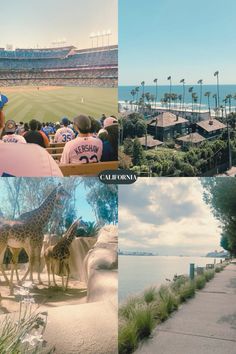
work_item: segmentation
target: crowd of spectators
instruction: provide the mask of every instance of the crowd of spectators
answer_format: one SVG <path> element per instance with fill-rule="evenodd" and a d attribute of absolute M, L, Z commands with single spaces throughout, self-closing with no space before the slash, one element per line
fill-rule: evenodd
<path fill-rule="evenodd" d="M 2 72 L 0 78 L 0 83 L 2 87 L 15 86 L 24 86 L 28 85 L 33 86 L 75 86 L 94 87 L 92 86 L 101 87 L 117 87 L 117 82 L 118 78 L 117 69 L 113 68 L 108 68 L 104 69 L 91 69 L 87 70 L 83 69 L 79 70 L 48 71 L 25 71 L 21 72 L 11 71 Z"/>
<path fill-rule="evenodd" d="M 60 164 L 94 163 L 102 161 L 118 161 L 118 122 L 115 116 L 107 117 L 104 114 L 99 121 L 89 116 L 79 115 L 71 121 L 67 117 L 62 118 L 61 122 L 51 123 L 53 122 L 42 123 L 33 118 L 29 123 L 20 122 L 18 125 L 14 120 L 8 120 L 4 123 L 3 116 L 1 118 L 2 131 L 0 141 L 6 143 L 35 144 L 45 148 L 50 147 L 50 143 L 56 144 L 57 143 L 64 143 L 63 151 L 60 160 Z M 0 109 L 2 115 L 4 114 Z"/>
<path fill-rule="evenodd" d="M 88 50 L 66 53 L 65 52 L 61 53 L 58 50 L 52 49 L 49 51 L 41 51 L 37 50 L 25 51 L 12 51 L 0 50 L 0 70 L 30 70 L 34 69 L 41 70 L 49 69 L 70 68 L 82 67 L 86 66 L 88 67 L 110 65 L 118 65 L 118 47 L 112 48 L 101 49 L 97 48 L 92 51 Z"/>

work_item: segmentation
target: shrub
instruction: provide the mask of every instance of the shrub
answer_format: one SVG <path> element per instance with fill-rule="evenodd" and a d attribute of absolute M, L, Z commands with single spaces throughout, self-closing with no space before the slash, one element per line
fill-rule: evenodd
<path fill-rule="evenodd" d="M 171 288 L 174 292 L 178 292 L 178 291 L 183 284 L 187 282 L 189 278 L 186 276 L 183 275 L 176 277 L 172 283 L 171 284 Z"/>
<path fill-rule="evenodd" d="M 128 321 L 130 322 L 123 324 L 119 327 L 118 343 L 119 353 L 122 354 L 127 354 L 132 352 L 136 349 L 138 340 L 137 331 L 137 329 L 133 322 Z"/>
<path fill-rule="evenodd" d="M 208 270 L 204 272 L 204 275 L 207 282 L 208 282 L 212 279 L 214 278 L 215 272 L 214 270 Z"/>
<path fill-rule="evenodd" d="M 192 298 L 195 294 L 195 286 L 194 282 L 189 280 L 180 286 L 179 292 L 180 302 L 183 302 L 190 298 Z"/>
<path fill-rule="evenodd" d="M 146 290 L 145 289 L 144 295 L 144 299 L 147 304 L 148 304 L 154 301 L 155 299 L 156 301 L 157 296 L 158 292 L 157 294 L 157 289 L 155 287 L 151 287 Z"/>
<path fill-rule="evenodd" d="M 220 272 L 223 271 L 224 267 L 220 265 L 218 265 L 217 267 L 216 265 L 215 272 L 218 273 Z"/>
<path fill-rule="evenodd" d="M 168 318 L 168 314 L 167 303 L 160 298 L 155 302 L 150 305 L 155 320 L 157 320 L 158 322 L 162 322 L 164 321 Z"/>
<path fill-rule="evenodd" d="M 204 275 L 199 275 L 201 276 L 197 276 L 195 280 L 195 285 L 197 290 L 198 288 L 198 290 L 204 288 L 204 287 L 206 283 L 206 279 Z"/>
<path fill-rule="evenodd" d="M 154 328 L 155 324 L 154 317 L 152 309 L 149 305 L 140 305 L 142 306 L 136 308 L 134 313 L 133 322 L 136 328 L 137 332 L 138 338 L 142 339 L 149 336 Z"/>
<path fill-rule="evenodd" d="M 173 293 L 169 287 L 165 286 L 161 286 L 160 290 L 159 291 L 159 295 L 162 301 L 166 303 L 166 307 L 168 314 L 169 314 L 174 311 L 178 308 L 179 300 L 177 296 Z"/>
<path fill-rule="evenodd" d="M 129 297 L 125 303 L 121 305 L 120 309 L 119 310 L 119 315 L 124 318 L 126 319 L 130 319 L 133 317 L 135 310 L 138 306 L 142 304 L 142 301 L 140 297 L 136 296 L 137 297 Z"/>

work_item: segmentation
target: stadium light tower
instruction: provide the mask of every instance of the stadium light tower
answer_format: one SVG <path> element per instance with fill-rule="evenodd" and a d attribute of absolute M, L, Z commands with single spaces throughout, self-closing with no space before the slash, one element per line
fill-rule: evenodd
<path fill-rule="evenodd" d="M 90 37 L 90 38 L 92 42 L 92 49 L 94 46 L 94 40 L 96 36 L 97 35 L 93 32 L 92 32 L 89 37 Z"/>
<path fill-rule="evenodd" d="M 101 33 L 98 31 L 96 36 L 97 38 L 97 49 L 99 46 L 99 38 L 101 37 Z"/>
<path fill-rule="evenodd" d="M 104 47 L 104 40 L 107 34 L 107 31 L 105 30 L 103 30 L 102 35 L 102 47 Z"/>
<path fill-rule="evenodd" d="M 108 46 L 109 48 L 110 38 L 110 37 L 112 34 L 111 30 L 109 29 L 106 34 L 107 36 L 108 42 Z"/>

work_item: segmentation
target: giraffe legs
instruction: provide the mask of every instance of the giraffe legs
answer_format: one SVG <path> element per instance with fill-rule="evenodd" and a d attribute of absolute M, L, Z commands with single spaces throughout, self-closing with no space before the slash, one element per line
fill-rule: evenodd
<path fill-rule="evenodd" d="M 49 260 L 46 256 L 45 259 L 45 261 L 47 269 L 48 279 L 48 286 L 50 287 L 51 286 L 50 277 L 50 267 L 51 269 L 50 258 Z"/>
<path fill-rule="evenodd" d="M 9 284 L 9 280 L 4 270 L 3 265 L 4 256 L 7 246 L 7 245 L 0 244 L 0 269 L 7 284 Z"/>
<path fill-rule="evenodd" d="M 57 286 L 55 278 L 55 262 L 53 259 L 51 263 L 51 267 L 53 278 L 53 282 L 55 286 Z"/>
<path fill-rule="evenodd" d="M 41 261 L 40 256 L 41 252 L 41 248 L 35 248 L 35 246 L 33 244 L 29 249 L 25 249 L 27 254 L 29 258 L 29 266 L 21 281 L 24 281 L 28 275 L 29 273 L 30 275 L 30 281 L 34 282 L 33 275 L 34 266 L 36 265 L 37 267 L 38 278 L 38 282 L 39 284 L 43 284 L 43 283 L 40 276 L 40 269 Z"/>
<path fill-rule="evenodd" d="M 18 271 L 17 266 L 18 268 L 18 263 L 19 255 L 21 251 L 21 248 L 10 248 L 10 250 L 12 254 L 11 269 L 10 286 L 10 295 L 13 295 L 13 283 L 14 269 L 16 273 L 17 282 L 19 283 L 20 280 L 19 279 Z"/>
<path fill-rule="evenodd" d="M 70 268 L 68 263 L 66 263 L 67 277 L 66 284 L 66 288 L 65 288 L 67 291 L 68 285 L 70 272 Z"/>

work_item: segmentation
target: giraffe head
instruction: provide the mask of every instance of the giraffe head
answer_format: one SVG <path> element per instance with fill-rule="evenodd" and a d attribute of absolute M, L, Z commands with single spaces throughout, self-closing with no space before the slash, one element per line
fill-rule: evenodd
<path fill-rule="evenodd" d="M 55 202 L 58 207 L 62 207 L 63 205 L 63 203 L 64 199 L 70 197 L 70 195 L 65 189 L 62 185 L 63 184 L 59 183 L 56 189 L 56 193 Z"/>
<path fill-rule="evenodd" d="M 73 223 L 71 225 L 68 229 L 65 234 L 65 238 L 71 243 L 74 238 L 75 237 L 76 237 L 78 225 L 79 226 L 83 228 L 87 227 L 86 226 L 86 223 L 83 222 L 81 218 L 78 219 Z"/>

